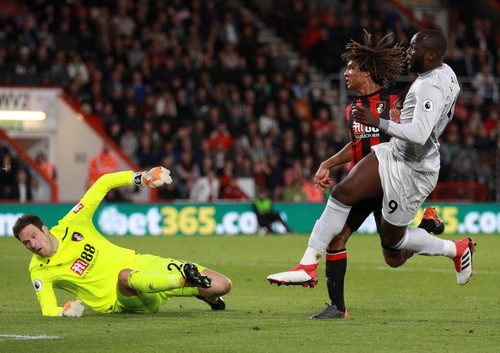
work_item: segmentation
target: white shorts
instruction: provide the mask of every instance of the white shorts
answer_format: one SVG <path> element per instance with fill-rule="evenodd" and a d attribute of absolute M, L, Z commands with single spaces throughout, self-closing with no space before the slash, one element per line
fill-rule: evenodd
<path fill-rule="evenodd" d="M 397 226 L 407 226 L 412 222 L 417 213 L 419 208 L 434 189 L 437 183 L 439 172 L 419 172 L 412 169 L 401 160 L 397 159 L 387 143 L 383 143 L 371 147 L 375 153 L 379 163 L 378 169 L 381 181 L 383 191 L 382 214 L 384 219 L 391 224 Z"/>

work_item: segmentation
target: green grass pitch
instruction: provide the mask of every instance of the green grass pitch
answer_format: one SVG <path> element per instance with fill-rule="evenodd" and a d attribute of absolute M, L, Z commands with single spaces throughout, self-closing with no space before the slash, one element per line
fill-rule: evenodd
<path fill-rule="evenodd" d="M 343 320 L 309 320 L 310 315 L 320 312 L 328 300 L 324 278 L 324 261 L 319 268 L 320 283 L 313 289 L 294 286 L 270 286 L 266 280 L 266 275 L 289 269 L 298 262 L 307 243 L 307 235 L 286 236 L 174 237 L 110 238 L 114 242 L 141 252 L 194 261 L 227 275 L 233 282 L 233 291 L 226 296 L 227 311 L 213 313 L 206 304 L 193 298 L 177 298 L 168 303 L 156 315 L 103 315 L 87 309 L 82 318 L 45 318 L 41 315 L 27 269 L 30 255 L 15 238 L 0 238 L 0 352 L 86 352 L 212 352 L 343 352 L 498 352 L 500 344 L 500 235 L 475 235 L 478 246 L 474 256 L 475 274 L 468 285 L 457 286 L 452 261 L 445 258 L 414 256 L 400 269 L 390 269 L 382 260 L 378 236 L 356 235 L 351 238 L 348 248 L 349 254 L 346 281 L 346 300 L 350 318 Z M 66 293 L 59 293 L 60 303 L 70 298 Z"/>

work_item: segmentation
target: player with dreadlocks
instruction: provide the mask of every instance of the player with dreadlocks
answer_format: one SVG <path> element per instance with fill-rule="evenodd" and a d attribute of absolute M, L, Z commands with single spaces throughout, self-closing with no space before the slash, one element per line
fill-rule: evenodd
<path fill-rule="evenodd" d="M 349 171 L 365 156 L 371 152 L 371 147 L 380 143 L 389 141 L 390 136 L 376 128 L 369 127 L 352 120 L 352 109 L 357 106 L 363 106 L 379 119 L 398 121 L 403 97 L 398 97 L 398 91 L 388 88 L 395 84 L 405 65 L 405 52 L 400 42 L 391 47 L 387 42 L 388 34 L 373 46 L 371 35 L 365 31 L 365 43 L 361 44 L 352 40 L 346 46 L 346 51 L 342 56 L 348 65 L 344 73 L 347 87 L 358 95 L 346 106 L 345 115 L 351 140 L 344 148 L 323 162 L 319 167 L 314 177 L 315 186 L 322 189 L 333 184 L 328 174 L 332 168 L 350 161 Z M 357 230 L 372 212 L 379 230 L 382 205 L 382 195 L 363 200 L 353 205 L 342 231 L 331 241 L 326 252 L 326 283 L 331 303 L 320 313 L 311 317 L 312 319 L 345 318 L 347 314 L 344 299 L 344 281 L 347 265 L 347 252 L 345 246 L 351 234 Z M 270 275 L 267 279 L 272 283 L 288 285 L 298 285 L 313 287 L 318 283 L 316 270 L 320 259 L 310 254 L 312 245 L 316 242 L 315 235 L 319 233 L 317 222 L 311 234 L 308 247 L 299 265 L 288 271 Z M 444 226 L 433 207 L 426 207 L 424 217 L 419 226 L 429 232 L 442 233 Z M 414 253 L 406 250 L 382 249 L 386 263 L 392 267 L 401 266 Z M 328 212 L 327 206 L 324 212 Z"/>

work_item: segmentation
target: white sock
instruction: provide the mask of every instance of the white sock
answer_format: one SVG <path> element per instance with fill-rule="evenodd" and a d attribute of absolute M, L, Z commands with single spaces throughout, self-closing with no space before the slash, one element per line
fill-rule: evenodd
<path fill-rule="evenodd" d="M 323 254 L 323 253 L 309 246 L 308 246 L 300 262 L 300 264 L 305 265 L 318 264 Z"/>
<path fill-rule="evenodd" d="M 407 228 L 406 232 L 402 239 L 394 248 L 397 249 L 406 249 L 420 255 L 433 256 L 446 256 L 452 258 L 456 257 L 456 246 L 452 241 L 439 238 L 430 234 L 422 228 Z"/>
<path fill-rule="evenodd" d="M 303 264 L 316 264 L 320 262 L 321 257 L 325 252 L 331 240 L 341 232 L 349 214 L 351 206 L 347 206 L 330 197 L 320 218 L 316 221 L 309 239 L 308 246 L 300 263 Z"/>

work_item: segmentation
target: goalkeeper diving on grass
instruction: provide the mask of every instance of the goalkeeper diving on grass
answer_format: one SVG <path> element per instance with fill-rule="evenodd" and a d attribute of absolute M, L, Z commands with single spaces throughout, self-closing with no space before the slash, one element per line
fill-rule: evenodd
<path fill-rule="evenodd" d="M 59 221 L 57 225 L 49 229 L 38 216 L 29 214 L 21 216 L 16 222 L 12 232 L 33 255 L 29 268 L 33 285 L 44 316 L 80 317 L 83 313 L 85 306 L 102 313 L 139 313 L 144 314 L 157 312 L 162 305 L 174 297 L 183 296 L 193 296 L 209 304 L 212 310 L 225 310 L 225 304 L 222 297 L 231 290 L 231 281 L 226 277 L 214 271 L 197 264 L 174 259 L 145 254 L 139 254 L 132 250 L 115 245 L 98 232 L 92 223 L 92 218 L 99 205 L 109 190 L 127 185 L 159 187 L 172 182 L 169 171 L 162 167 L 156 167 L 148 171 L 142 172 L 124 171 L 106 174 L 99 178 L 67 215 Z M 60 288 L 73 294 L 76 299 L 69 301 L 62 307 L 58 305 L 54 288 Z"/>

